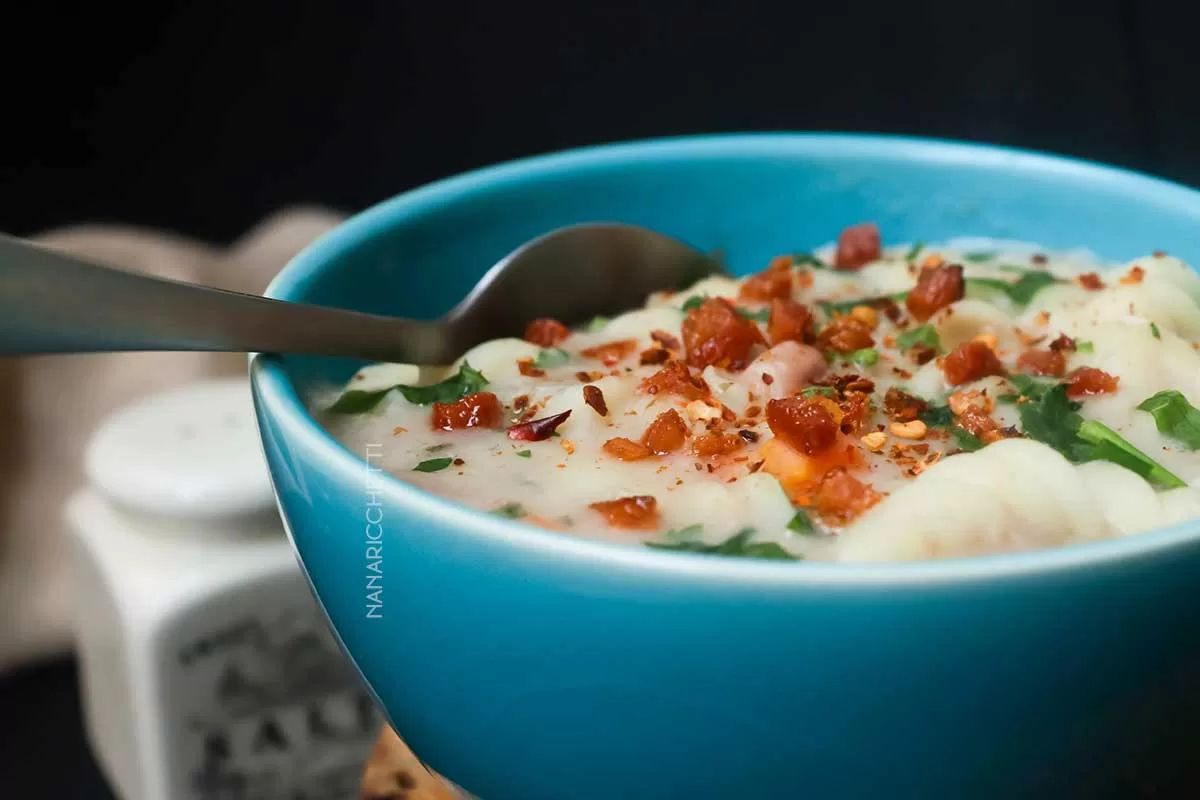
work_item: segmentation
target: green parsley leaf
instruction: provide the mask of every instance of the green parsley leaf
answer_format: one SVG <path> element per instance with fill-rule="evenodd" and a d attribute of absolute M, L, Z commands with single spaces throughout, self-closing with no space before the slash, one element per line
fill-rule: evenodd
<path fill-rule="evenodd" d="M 1117 432 L 1097 420 L 1085 420 L 1078 429 L 1079 438 L 1092 445 L 1090 460 L 1106 460 L 1124 467 L 1136 473 L 1149 482 L 1163 488 L 1175 488 L 1187 486 L 1185 482 L 1120 436 Z"/>
<path fill-rule="evenodd" d="M 587 332 L 596 332 L 601 330 L 606 327 L 610 320 L 608 317 L 602 316 L 596 316 L 589 322 L 585 328 Z"/>
<path fill-rule="evenodd" d="M 1094 353 L 1094 346 L 1093 342 L 1085 340 L 1076 340 L 1075 347 L 1076 351 L 1082 353 Z"/>
<path fill-rule="evenodd" d="M 834 388 L 827 386 L 809 386 L 800 391 L 803 397 L 810 397 L 820 395 L 837 398 L 837 392 Z"/>
<path fill-rule="evenodd" d="M 843 301 L 819 301 L 818 304 L 829 317 L 835 314 L 848 314 L 854 307 L 862 305 L 873 306 L 885 300 L 891 300 L 895 302 L 903 302 L 907 296 L 908 292 L 901 292 L 890 295 Z"/>
<path fill-rule="evenodd" d="M 1181 443 L 1189 450 L 1200 450 L 1200 411 L 1190 404 L 1183 394 L 1174 390 L 1165 390 L 1157 393 L 1139 404 L 1137 408 L 1152 414 L 1159 432 Z"/>
<path fill-rule="evenodd" d="M 1047 272 L 1035 270 L 1024 271 L 1016 281 L 1010 282 L 1001 279 L 977 277 L 965 279 L 965 284 L 969 293 L 973 288 L 977 294 L 986 294 L 990 292 L 1004 292 L 1015 305 L 1022 307 L 1027 306 L 1038 292 L 1050 285 L 1059 282 L 1054 276 Z"/>
<path fill-rule="evenodd" d="M 1082 447 L 1077 432 L 1084 419 L 1077 413 L 1081 405 L 1068 399 L 1065 384 L 1058 384 L 1040 394 L 1021 392 L 1031 400 L 1018 406 L 1018 411 L 1023 430 L 1030 438 L 1051 446 L 1071 461 L 1076 462 L 1087 460 L 1087 447 Z"/>
<path fill-rule="evenodd" d="M 699 307 L 704 301 L 708 299 L 708 295 L 694 295 L 686 300 L 681 306 L 682 311 L 687 312 Z"/>
<path fill-rule="evenodd" d="M 521 451 L 516 452 L 516 456 L 524 458 L 531 458 L 531 450 L 526 449 Z"/>
<path fill-rule="evenodd" d="M 533 362 L 534 367 L 540 369 L 546 369 L 561 366 L 568 363 L 571 359 L 570 353 L 558 347 L 554 348 L 540 350 Z"/>
<path fill-rule="evenodd" d="M 801 560 L 798 556 L 792 554 L 775 542 L 750 542 L 755 532 L 754 528 L 745 528 L 723 542 L 713 545 L 709 545 L 693 541 L 671 542 L 646 542 L 647 546 L 658 549 L 753 558 L 784 560 Z"/>
<path fill-rule="evenodd" d="M 956 446 L 964 452 L 974 452 L 985 446 L 984 442 L 976 436 L 968 431 L 956 425 L 951 427 L 951 432 L 954 438 Z"/>
<path fill-rule="evenodd" d="M 918 414 L 918 418 L 929 427 L 947 427 L 952 424 L 954 417 L 952 412 L 948 405 L 938 406 L 930 405 L 923 411 Z"/>
<path fill-rule="evenodd" d="M 865 348 L 852 352 L 849 357 L 852 362 L 864 367 L 868 367 L 877 364 L 880 358 L 879 352 L 873 348 Z"/>
<path fill-rule="evenodd" d="M 668 541 L 677 542 L 691 540 L 699 536 L 703 533 L 703 524 L 692 524 L 679 529 L 673 529 L 666 532 L 665 537 Z"/>
<path fill-rule="evenodd" d="M 453 461 L 450 457 L 431 459 L 422 461 L 413 468 L 413 471 L 428 473 L 436 472 L 444 469 L 450 466 Z"/>
<path fill-rule="evenodd" d="M 509 503 L 492 510 L 490 513 L 512 519 L 518 519 L 528 515 L 526 510 L 520 503 Z"/>
<path fill-rule="evenodd" d="M 753 311 L 740 306 L 736 308 L 737 313 L 746 318 L 758 322 L 765 323 L 769 321 L 770 313 L 770 308 Z"/>
<path fill-rule="evenodd" d="M 963 254 L 963 259 L 972 263 L 980 263 L 990 261 L 997 257 L 997 253 L 993 251 L 971 251 Z"/>
<path fill-rule="evenodd" d="M 899 350 L 906 351 L 918 345 L 928 346 L 940 351 L 941 345 L 937 330 L 931 325 L 923 325 L 901 332 L 896 338 L 896 345 Z"/>
<path fill-rule="evenodd" d="M 1161 339 L 1161 334 L 1159 329 L 1155 322 L 1150 322 L 1150 329 L 1152 334 L 1155 339 Z"/>
<path fill-rule="evenodd" d="M 911 262 L 916 259 L 925 246 L 925 242 L 917 240 L 919 241 L 914 242 L 904 257 L 904 260 Z"/>
<path fill-rule="evenodd" d="M 428 405 L 435 402 L 452 403 L 465 396 L 479 391 L 487 384 L 487 380 L 482 373 L 474 369 L 465 360 L 455 375 L 439 383 L 426 386 L 412 386 L 399 384 L 376 391 L 350 390 L 342 394 L 328 411 L 345 414 L 362 413 L 371 410 L 391 391 L 399 391 L 407 401 L 416 405 Z"/>
<path fill-rule="evenodd" d="M 829 265 L 824 262 L 814 255 L 807 253 L 798 253 L 792 255 L 792 259 L 793 265 L 802 266 L 806 266 L 820 270 L 829 269 Z"/>
<path fill-rule="evenodd" d="M 801 509 L 797 509 L 794 515 L 787 525 L 788 529 L 795 532 L 806 535 L 812 535 L 818 532 L 807 512 Z"/>

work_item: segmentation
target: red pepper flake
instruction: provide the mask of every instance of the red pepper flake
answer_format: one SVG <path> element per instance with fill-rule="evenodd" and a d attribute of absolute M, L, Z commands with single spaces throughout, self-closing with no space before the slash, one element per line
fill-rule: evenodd
<path fill-rule="evenodd" d="M 1085 289 L 1091 291 L 1096 291 L 1104 288 L 1104 283 L 1098 274 L 1094 272 L 1090 272 L 1079 275 L 1077 279 L 1079 285 Z"/>
<path fill-rule="evenodd" d="M 694 367 L 701 368 L 711 365 L 735 370 L 744 366 L 754 345 L 765 343 L 758 325 L 739 314 L 731 303 L 723 298 L 708 298 L 687 313 L 682 325 L 682 336 L 688 364 Z"/>
<path fill-rule="evenodd" d="M 678 338 L 668 332 L 661 330 L 655 330 L 650 332 L 650 338 L 665 348 L 669 350 L 679 351 L 682 346 Z"/>
<path fill-rule="evenodd" d="M 750 443 L 754 443 L 758 441 L 760 437 L 757 432 L 746 429 L 740 429 L 737 433 L 741 438 Z"/>
<path fill-rule="evenodd" d="M 434 402 L 432 410 L 432 425 L 434 429 L 448 431 L 477 427 L 494 428 L 500 425 L 502 414 L 502 407 L 495 394 L 488 392 L 468 394 L 454 403 L 446 403 Z"/>
<path fill-rule="evenodd" d="M 821 517 L 835 524 L 847 524 L 880 501 L 883 497 L 869 485 L 858 480 L 843 467 L 836 467 L 824 475 L 818 487 L 814 500 L 814 506 Z"/>
<path fill-rule="evenodd" d="M 523 358 L 517 360 L 518 369 L 520 374 L 527 377 L 544 377 L 545 371 L 534 366 L 533 358 Z"/>
<path fill-rule="evenodd" d="M 767 422 L 773 433 L 785 443 L 809 455 L 814 455 L 832 447 L 836 442 L 840 426 L 820 398 L 793 397 L 771 400 L 767 406 Z"/>
<path fill-rule="evenodd" d="M 522 394 L 513 399 L 513 408 L 516 410 L 521 410 L 525 408 L 529 405 L 530 399 L 529 395 L 526 394 Z"/>
<path fill-rule="evenodd" d="M 1038 265 L 1044 265 L 1048 262 L 1048 258 L 1045 254 L 1038 253 L 1031 256 L 1031 263 Z"/>
<path fill-rule="evenodd" d="M 922 322 L 926 321 L 938 311 L 963 298 L 965 294 L 965 285 L 962 266 L 950 265 L 923 269 L 918 278 L 917 284 L 908 294 L 905 300 L 906 307 L 915 319 Z"/>
<path fill-rule="evenodd" d="M 556 415 L 533 420 L 513 426 L 508 431 L 508 437 L 513 440 L 526 441 L 541 441 L 549 438 L 554 434 L 555 430 L 569 418 L 572 410 L 569 409 Z"/>
<path fill-rule="evenodd" d="M 1153 251 L 1152 256 L 1156 258 L 1161 258 L 1166 257 L 1167 253 L 1161 250 Z"/>
<path fill-rule="evenodd" d="M 687 365 L 679 361 L 670 361 L 654 374 L 642 380 L 639 387 L 642 392 L 652 395 L 667 394 L 676 394 L 689 401 L 705 398 L 709 393 L 709 388 L 703 378 L 692 374 Z"/>
<path fill-rule="evenodd" d="M 746 408 L 745 413 L 746 418 L 753 418 L 757 416 L 762 413 L 761 407 L 757 405 L 751 405 Z"/>
<path fill-rule="evenodd" d="M 791 256 L 778 256 L 773 259 L 765 270 L 746 279 L 739 290 L 739 299 L 757 302 L 766 302 L 776 298 L 790 297 L 793 287 L 792 260 Z"/>
<path fill-rule="evenodd" d="M 600 360 L 607 366 L 611 367 L 637 350 L 637 341 L 633 339 L 625 339 L 587 348 L 581 351 L 581 355 L 587 358 L 592 358 Z"/>
<path fill-rule="evenodd" d="M 654 347 L 642 351 L 639 358 L 639 362 L 642 366 L 662 364 L 671 358 L 671 354 L 667 350 L 660 347 Z"/>
<path fill-rule="evenodd" d="M 1049 350 L 1057 352 L 1074 352 L 1077 348 L 1076 340 L 1068 336 L 1064 333 L 1060 333 L 1049 345 Z"/>
<path fill-rule="evenodd" d="M 1005 369 L 993 350 L 983 342 L 972 340 L 962 344 L 942 360 L 941 368 L 949 384 L 955 386 L 974 381 L 988 376 L 1005 374 Z"/>
<path fill-rule="evenodd" d="M 455 466 L 463 466 L 466 462 L 461 458 L 455 458 L 451 463 Z"/>
<path fill-rule="evenodd" d="M 590 373 L 585 371 L 580 371 L 575 374 L 576 379 L 583 383 L 587 383 L 592 381 L 593 379 Z"/>
<path fill-rule="evenodd" d="M 640 495 L 621 498 L 615 500 L 592 503 L 588 506 L 602 515 L 611 527 L 642 530 L 652 530 L 658 526 L 658 514 L 655 497 L 648 495 Z"/>
<path fill-rule="evenodd" d="M 622 461 L 635 461 L 651 457 L 653 453 L 649 448 L 640 443 L 624 437 L 616 437 L 605 442 L 602 446 L 602 451 L 612 457 Z"/>
<path fill-rule="evenodd" d="M 894 324 L 899 325 L 904 319 L 904 314 L 899 305 L 891 297 L 883 297 L 872 302 L 872 305 L 883 312 L 888 319 Z"/>
<path fill-rule="evenodd" d="M 917 365 L 923 365 L 934 359 L 937 354 L 937 350 L 929 345 L 919 344 L 910 349 L 910 356 Z"/>
<path fill-rule="evenodd" d="M 706 466 L 707 472 L 711 474 L 715 472 L 715 467 L 711 464 L 707 464 Z"/>
<path fill-rule="evenodd" d="M 890 420 L 898 422 L 909 422 L 915 420 L 927 407 L 926 401 L 909 394 L 893 386 L 886 391 L 884 401 L 884 410 Z"/>
<path fill-rule="evenodd" d="M 608 408 L 602 391 L 599 387 L 592 385 L 583 386 L 583 395 L 585 403 L 590 407 L 598 414 L 603 417 L 608 415 Z"/>
<path fill-rule="evenodd" d="M 769 373 L 765 372 L 761 374 L 761 379 L 764 385 L 768 386 L 774 384 L 774 377 Z"/>
<path fill-rule="evenodd" d="M 760 460 L 749 465 L 748 470 L 749 474 L 753 474 L 757 472 L 761 469 L 765 462 L 764 460 Z"/>
<path fill-rule="evenodd" d="M 1141 267 L 1135 265 L 1124 275 L 1118 281 L 1124 285 L 1135 285 L 1143 282 L 1145 274 L 1145 270 Z"/>
<path fill-rule="evenodd" d="M 548 318 L 542 318 L 531 321 L 527 326 L 524 333 L 525 340 L 544 348 L 552 347 L 558 344 L 570 335 L 569 329 L 564 325 L 556 320 Z"/>
<path fill-rule="evenodd" d="M 646 430 L 642 438 L 642 443 L 656 454 L 663 455 L 676 451 L 682 447 L 689 433 L 688 427 L 678 412 L 674 409 L 670 409 L 659 414 Z"/>
<path fill-rule="evenodd" d="M 1099 369 L 1090 367 L 1082 367 L 1075 370 L 1067 377 L 1067 397 L 1075 398 L 1114 393 L 1118 390 L 1119 377 L 1113 376 Z"/>
<path fill-rule="evenodd" d="M 835 269 L 846 271 L 856 270 L 880 258 L 882 254 L 881 234 L 874 223 L 861 223 L 846 228 L 839 234 L 834 262 Z"/>

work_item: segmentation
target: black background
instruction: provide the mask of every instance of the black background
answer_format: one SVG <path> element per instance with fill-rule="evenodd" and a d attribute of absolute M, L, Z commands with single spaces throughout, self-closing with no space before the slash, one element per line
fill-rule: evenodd
<path fill-rule="evenodd" d="M 147 4 L 43 2 L 5 9 L 0 26 L 0 228 L 20 235 L 76 221 L 116 221 L 163 227 L 214 241 L 229 240 L 281 205 L 314 201 L 350 212 L 432 179 L 491 162 L 571 146 L 640 137 L 700 132 L 799 129 L 912 133 L 1012 144 L 1108 161 L 1200 185 L 1200 109 L 1197 99 L 1196 4 L 1147 0 L 832 3 L 674 0 L 605 3 L 388 0 L 186 3 L 165 1 Z M 19 798 L 104 798 L 80 738 L 74 667 L 60 663 L 0 680 L 0 775 L 10 783 L 0 793 Z"/>

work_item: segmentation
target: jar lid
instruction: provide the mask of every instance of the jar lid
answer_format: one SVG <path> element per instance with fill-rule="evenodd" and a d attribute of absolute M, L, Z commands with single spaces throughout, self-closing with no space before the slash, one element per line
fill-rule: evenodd
<path fill-rule="evenodd" d="M 94 434 L 85 453 L 85 473 L 94 486 L 115 503 L 146 513 L 185 520 L 226 519 L 257 514 L 274 506 L 273 494 L 258 435 L 248 379 L 243 377 L 202 381 L 144 397 L 110 416 Z"/>

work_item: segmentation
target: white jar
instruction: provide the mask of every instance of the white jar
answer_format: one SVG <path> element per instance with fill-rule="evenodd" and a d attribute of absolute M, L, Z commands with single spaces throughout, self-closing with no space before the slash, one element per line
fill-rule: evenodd
<path fill-rule="evenodd" d="M 89 484 L 68 502 L 74 614 L 87 728 L 92 749 L 115 791 L 125 800 L 352 800 L 381 722 L 371 699 L 328 631 L 283 533 L 256 433 L 248 382 L 243 379 L 209 381 L 153 395 L 114 414 L 94 435 L 85 458 Z"/>

